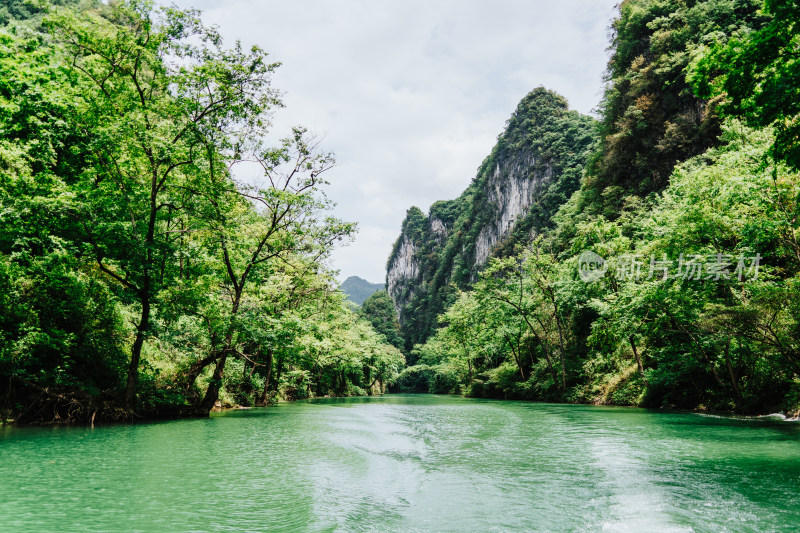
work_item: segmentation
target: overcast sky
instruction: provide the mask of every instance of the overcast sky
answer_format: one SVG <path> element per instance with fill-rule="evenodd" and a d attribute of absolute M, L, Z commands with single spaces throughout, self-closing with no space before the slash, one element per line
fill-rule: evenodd
<path fill-rule="evenodd" d="M 274 87 L 284 92 L 285 108 L 275 113 L 274 132 L 288 133 L 292 125 L 302 125 L 324 138 L 323 148 L 336 154 L 337 165 L 329 174 L 328 196 L 337 203 L 336 216 L 360 224 L 355 242 L 334 252 L 331 265 L 340 271 L 340 280 L 355 274 L 375 283 L 385 281 L 385 265 L 407 209 L 414 204 L 426 212 L 434 201 L 455 198 L 466 188 L 520 99 L 540 84 L 565 96 L 573 109 L 589 114 L 599 103 L 607 58 L 609 27 L 617 0 L 495 0 L 491 1 L 417 0 L 176 0 L 177 6 L 202 9 L 204 22 L 217 25 L 228 46 L 240 39 L 246 45 L 257 44 L 282 64 L 274 78 Z"/>

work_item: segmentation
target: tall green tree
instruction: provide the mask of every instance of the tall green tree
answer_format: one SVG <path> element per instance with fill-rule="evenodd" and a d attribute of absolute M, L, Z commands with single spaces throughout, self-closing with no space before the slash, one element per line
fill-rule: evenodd
<path fill-rule="evenodd" d="M 403 346 L 403 341 L 400 335 L 400 329 L 396 311 L 393 302 L 386 291 L 377 291 L 371 295 L 365 300 L 360 309 L 360 314 L 371 324 L 375 331 L 383 335 L 389 344 L 399 349 Z"/>
<path fill-rule="evenodd" d="M 94 164 L 82 175 L 73 212 L 84 231 L 84 239 L 100 270 L 124 288 L 139 308 L 124 398 L 128 410 L 134 408 L 137 379 L 143 344 L 152 331 L 152 318 L 158 292 L 182 274 L 178 259 L 184 235 L 194 229 L 192 203 L 199 188 L 218 194 L 231 187 L 225 168 L 225 156 L 235 158 L 240 147 L 265 133 L 270 110 L 280 103 L 270 85 L 271 74 L 278 64 L 266 62 L 266 54 L 256 47 L 246 52 L 238 45 L 230 50 L 223 48 L 219 36 L 200 22 L 197 12 L 155 7 L 149 2 L 122 2 L 83 12 L 61 11 L 48 22 L 68 55 L 74 81 L 71 88 L 81 100 L 79 120 L 92 141 L 88 147 Z"/>
<path fill-rule="evenodd" d="M 800 41 L 800 6 L 794 0 L 765 0 L 764 11 L 771 16 L 771 20 L 759 29 L 738 35 L 726 42 L 718 43 L 699 52 L 689 76 L 699 94 L 707 98 L 723 98 L 722 109 L 727 113 L 744 118 L 753 127 L 773 126 L 775 130 L 775 141 L 772 148 L 772 156 L 787 162 L 795 169 L 800 168 L 800 53 L 797 48 Z"/>
<path fill-rule="evenodd" d="M 303 129 L 295 129 L 293 136 L 285 140 L 278 149 L 264 149 L 259 145 L 252 146 L 250 157 L 261 165 L 264 175 L 263 186 L 241 186 L 229 192 L 227 197 L 204 195 L 208 207 L 210 244 L 219 250 L 219 255 L 213 260 L 218 262 L 229 306 L 219 321 L 221 328 L 214 337 L 219 341 L 212 348 L 212 360 L 217 363 L 207 391 L 200 407 L 206 411 L 212 408 L 217 400 L 227 358 L 236 350 L 239 317 L 248 289 L 257 281 L 266 279 L 269 272 L 280 262 L 289 260 L 292 255 L 306 256 L 316 262 L 327 256 L 334 243 L 350 236 L 356 226 L 325 215 L 330 204 L 321 194 L 321 186 L 325 184 L 322 174 L 333 166 L 332 155 L 319 152 L 315 141 L 307 139 Z M 238 204 L 237 210 L 229 207 Z"/>

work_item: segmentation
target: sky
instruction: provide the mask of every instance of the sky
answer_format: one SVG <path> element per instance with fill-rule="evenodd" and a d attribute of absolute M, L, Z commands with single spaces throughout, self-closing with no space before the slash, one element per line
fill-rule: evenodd
<path fill-rule="evenodd" d="M 200 8 L 205 23 L 216 25 L 228 47 L 238 40 L 247 46 L 257 44 L 282 64 L 273 77 L 273 87 L 283 92 L 284 108 L 275 111 L 273 131 L 278 139 L 300 124 L 322 139 L 322 148 L 336 154 L 336 166 L 327 173 L 327 196 L 336 203 L 335 217 L 359 223 L 359 230 L 354 242 L 333 252 L 330 262 L 341 281 L 354 274 L 373 282 L 384 282 L 386 262 L 408 208 L 414 205 L 426 212 L 433 202 L 457 197 L 474 177 L 481 162 L 488 155 L 518 102 L 535 87 L 543 86 L 565 96 L 573 109 L 590 114 L 600 101 L 608 53 L 610 23 L 618 0 L 334 0 L 171 0 L 181 8 Z"/>

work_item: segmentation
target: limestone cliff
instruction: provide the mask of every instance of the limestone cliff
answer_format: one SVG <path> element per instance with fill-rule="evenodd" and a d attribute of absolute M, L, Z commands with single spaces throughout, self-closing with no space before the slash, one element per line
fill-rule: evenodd
<path fill-rule="evenodd" d="M 537 88 L 524 98 L 508 122 L 496 145 L 479 169 L 471 184 L 458 199 L 433 203 L 427 216 L 417 207 L 410 208 L 387 264 L 387 289 L 399 313 L 407 350 L 426 339 L 436 324 L 436 318 L 452 300 L 455 289 L 468 287 L 491 256 L 507 253 L 517 244 L 524 244 L 532 234 L 546 231 L 556 210 L 578 187 L 583 168 L 596 143 L 594 120 L 569 109 L 564 98 L 543 88 Z"/>
<path fill-rule="evenodd" d="M 539 166 L 534 155 L 528 152 L 513 155 L 510 160 L 503 162 L 503 168 L 499 162 L 487 183 L 488 193 L 487 201 L 494 209 L 494 215 L 478 234 L 475 247 L 475 264 L 480 266 L 486 262 L 497 243 L 503 240 L 509 234 L 517 220 L 524 218 L 529 208 L 541 193 L 542 185 L 548 183 L 552 178 L 552 165 Z"/>
<path fill-rule="evenodd" d="M 417 257 L 417 246 L 406 234 L 402 235 L 399 248 L 392 264 L 387 273 L 387 289 L 392 298 L 396 308 L 399 310 L 414 296 L 413 283 L 406 283 L 415 281 L 419 276 L 419 269 L 420 263 Z"/>

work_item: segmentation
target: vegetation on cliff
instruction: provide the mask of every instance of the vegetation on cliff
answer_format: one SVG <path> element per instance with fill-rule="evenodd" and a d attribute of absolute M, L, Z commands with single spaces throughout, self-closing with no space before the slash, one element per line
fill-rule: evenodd
<path fill-rule="evenodd" d="M 476 262 L 476 243 L 482 231 L 497 232 L 504 240 L 495 253 L 508 254 L 516 243 L 527 240 L 530 234 L 541 232 L 552 226 L 552 217 L 558 208 L 579 186 L 584 166 L 596 145 L 595 120 L 568 109 L 566 99 L 542 87 L 535 89 L 521 101 L 492 152 L 482 163 L 474 180 L 457 200 L 434 202 L 427 217 L 416 206 L 409 209 L 399 237 L 388 261 L 389 290 L 395 302 L 399 303 L 403 336 L 408 350 L 428 337 L 436 327 L 438 315 L 454 301 L 457 290 L 467 288 L 483 265 Z M 523 205 L 534 199 L 508 234 L 504 233 L 496 216 L 503 208 L 501 198 L 493 197 L 491 190 L 496 183 L 501 190 L 495 196 L 506 196 L 507 202 Z M 411 242 L 416 250 L 413 258 L 419 267 L 416 277 L 395 279 L 392 272 L 398 261 L 404 242 Z M 506 189 L 511 180 L 533 184 L 531 198 L 521 197 L 507 198 L 514 192 Z"/>
<path fill-rule="evenodd" d="M 475 396 L 659 406 L 700 407 L 751 412 L 800 409 L 800 176 L 797 172 L 796 52 L 798 13 L 792 2 L 719 0 L 685 2 L 629 0 L 622 3 L 615 23 L 609 83 L 601 110 L 600 145 L 584 171 L 580 187 L 551 219 L 553 224 L 535 236 L 518 240 L 512 253 L 498 254 L 438 318 L 439 329 L 413 350 L 419 365 L 405 369 L 398 383 L 401 390 L 459 391 Z"/>

